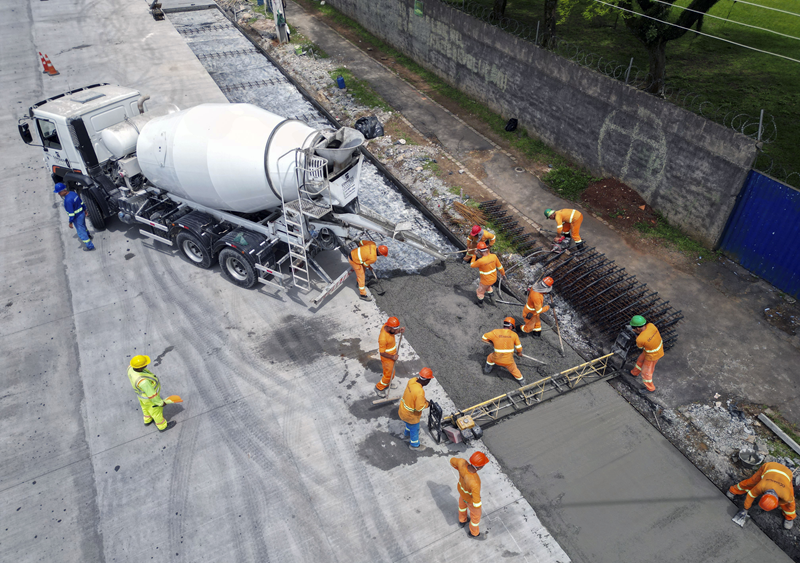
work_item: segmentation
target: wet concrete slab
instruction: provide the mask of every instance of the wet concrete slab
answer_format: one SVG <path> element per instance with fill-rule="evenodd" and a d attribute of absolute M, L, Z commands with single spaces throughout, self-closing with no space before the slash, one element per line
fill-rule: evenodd
<path fill-rule="evenodd" d="M 704 475 L 685 458 L 652 426 L 640 416 L 607 384 L 599 383 L 553 400 L 486 430 L 483 439 L 573 561 L 591 563 L 634 561 L 749 563 L 753 561 L 787 562 L 792 560 L 752 523 L 741 528 L 730 520 L 737 510 Z"/>

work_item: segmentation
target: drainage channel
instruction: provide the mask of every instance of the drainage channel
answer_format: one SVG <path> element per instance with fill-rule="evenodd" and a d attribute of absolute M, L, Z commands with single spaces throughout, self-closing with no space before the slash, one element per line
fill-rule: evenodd
<path fill-rule="evenodd" d="M 231 103 L 249 103 L 285 117 L 302 121 L 315 128 L 336 129 L 339 125 L 315 106 L 287 77 L 284 73 L 216 8 L 198 11 L 172 11 L 167 14 L 169 20 L 180 34 Z M 401 193 L 397 186 L 398 182 L 389 176 L 386 170 L 367 159 L 362 169 L 359 197 L 361 204 L 396 222 L 407 221 L 414 224 L 416 233 L 446 251 L 456 249 L 451 233 L 429 219 L 423 204 Z M 435 258 L 394 240 L 375 238 L 376 242 L 389 246 L 389 258 L 375 263 L 374 269 L 385 275 L 395 272 L 416 273 L 435 262 Z"/>

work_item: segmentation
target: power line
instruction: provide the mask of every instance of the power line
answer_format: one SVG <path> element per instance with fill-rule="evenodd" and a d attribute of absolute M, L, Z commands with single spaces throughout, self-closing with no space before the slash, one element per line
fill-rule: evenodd
<path fill-rule="evenodd" d="M 771 33 L 795 40 L 800 40 L 800 37 L 797 37 L 781 33 L 770 29 L 752 25 L 722 17 L 716 16 L 699 11 L 691 9 L 687 7 L 678 6 L 662 0 L 649 0 L 657 3 L 667 5 L 671 7 L 699 14 L 705 17 L 722 20 L 726 22 L 735 24 L 763 31 Z M 800 14 L 794 14 L 799 16 Z"/>
<path fill-rule="evenodd" d="M 751 3 L 743 0 L 734 0 L 734 4 L 738 2 L 738 3 L 752 6 L 768 10 L 779 12 L 786 14 L 795 16 L 800 18 L 800 14 L 783 10 L 762 5 L 758 4 Z"/>
<path fill-rule="evenodd" d="M 594 1 L 632 14 L 638 17 L 642 17 L 692 32 L 697 34 L 715 39 L 747 49 L 789 60 L 793 62 L 800 63 L 800 60 L 795 59 L 787 56 L 762 50 L 732 41 L 716 36 L 693 30 L 687 27 L 681 26 L 674 23 L 662 20 L 643 14 L 612 4 L 610 4 L 601 0 L 594 0 Z"/>

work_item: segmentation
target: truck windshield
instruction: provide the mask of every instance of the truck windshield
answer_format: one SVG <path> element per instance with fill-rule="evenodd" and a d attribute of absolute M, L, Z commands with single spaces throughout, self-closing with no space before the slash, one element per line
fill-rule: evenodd
<path fill-rule="evenodd" d="M 61 150 L 62 146 L 59 140 L 56 130 L 55 124 L 47 120 L 37 119 L 37 124 L 44 147 Z"/>

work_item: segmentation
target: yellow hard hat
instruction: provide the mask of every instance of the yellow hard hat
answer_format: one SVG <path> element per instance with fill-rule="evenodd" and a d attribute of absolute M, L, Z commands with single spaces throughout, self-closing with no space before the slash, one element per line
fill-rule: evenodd
<path fill-rule="evenodd" d="M 146 367 L 151 361 L 150 357 L 145 355 L 137 355 L 132 358 L 130 364 L 134 369 L 138 369 Z"/>

